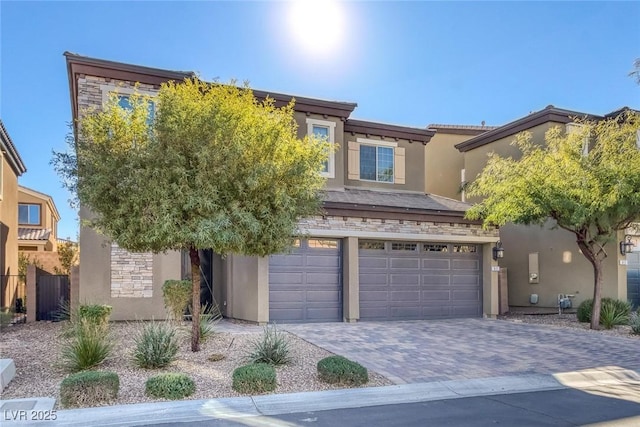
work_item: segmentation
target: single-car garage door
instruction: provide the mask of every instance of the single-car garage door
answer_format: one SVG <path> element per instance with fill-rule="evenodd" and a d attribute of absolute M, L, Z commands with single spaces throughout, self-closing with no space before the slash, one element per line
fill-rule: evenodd
<path fill-rule="evenodd" d="M 340 241 L 331 239 L 306 239 L 298 241 L 290 253 L 270 256 L 269 265 L 269 313 L 270 321 L 283 322 L 317 322 L 342 321 L 343 317 L 342 304 L 342 283 L 340 245 Z"/>
<path fill-rule="evenodd" d="M 361 320 L 397 320 L 478 317 L 482 315 L 481 258 L 480 246 L 472 244 L 461 244 L 371 241 L 361 240 L 359 244 L 359 256 L 360 316 Z"/>
<path fill-rule="evenodd" d="M 640 252 L 631 252 L 626 255 L 627 259 L 627 297 L 635 308 L 640 307 Z"/>

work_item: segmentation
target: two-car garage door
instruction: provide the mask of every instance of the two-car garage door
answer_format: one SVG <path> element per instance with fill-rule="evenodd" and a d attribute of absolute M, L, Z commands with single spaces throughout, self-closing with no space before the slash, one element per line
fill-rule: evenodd
<path fill-rule="evenodd" d="M 361 320 L 396 320 L 477 317 L 482 316 L 481 257 L 479 245 L 459 244 L 404 242 L 359 241 L 359 258 L 360 316 Z"/>

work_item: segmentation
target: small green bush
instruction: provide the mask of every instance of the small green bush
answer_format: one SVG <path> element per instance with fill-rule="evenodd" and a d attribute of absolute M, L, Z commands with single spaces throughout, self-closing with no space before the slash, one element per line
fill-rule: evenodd
<path fill-rule="evenodd" d="M 112 311 L 112 307 L 107 305 L 90 304 L 88 305 L 79 305 L 78 312 L 79 320 L 85 319 L 97 325 L 100 325 L 106 327 L 108 324 L 110 315 Z"/>
<path fill-rule="evenodd" d="M 320 380 L 332 384 L 337 384 L 354 386 L 358 386 L 367 383 L 369 379 L 367 369 L 358 363 L 341 356 L 330 356 L 319 361 L 317 365 L 317 369 Z"/>
<path fill-rule="evenodd" d="M 195 392 L 195 385 L 192 379 L 184 373 L 163 373 L 148 379 L 145 384 L 145 392 L 147 396 L 158 398 L 163 398 L 171 400 L 175 400 L 182 399 L 191 395 Z"/>
<path fill-rule="evenodd" d="M 232 376 L 232 388 L 236 391 L 243 394 L 258 394 L 273 391 L 276 387 L 276 373 L 274 367 L 263 363 L 256 363 L 243 366 L 235 369 Z"/>
<path fill-rule="evenodd" d="M 0 310 L 0 328 L 4 328 L 10 325 L 13 319 L 13 312 L 12 312 L 8 310 Z"/>
<path fill-rule="evenodd" d="M 165 307 L 169 312 L 173 319 L 180 321 L 183 319 L 183 315 L 192 297 L 192 285 L 191 281 L 185 280 L 168 280 L 164 282 L 162 289 Z"/>
<path fill-rule="evenodd" d="M 264 326 L 264 332 L 262 336 L 251 344 L 251 349 L 246 359 L 251 363 L 262 363 L 276 366 L 290 363 L 290 349 L 288 337 L 278 331 L 275 324 Z"/>
<path fill-rule="evenodd" d="M 606 329 L 610 329 L 614 326 L 619 325 L 624 325 L 628 324 L 629 318 L 631 311 L 631 304 L 626 301 L 616 300 L 605 298 L 602 303 L 600 322 Z"/>
<path fill-rule="evenodd" d="M 639 310 L 635 312 L 630 315 L 629 322 L 630 327 L 631 325 L 631 330 L 632 334 L 640 335 L 640 309 L 637 309 Z"/>
<path fill-rule="evenodd" d="M 157 322 L 153 321 L 145 324 L 138 331 L 134 339 L 133 361 L 139 367 L 152 369 L 164 367 L 168 365 L 175 360 L 179 347 L 175 328 L 166 322 Z"/>
<path fill-rule="evenodd" d="M 84 370 L 94 367 L 102 363 L 110 354 L 113 346 L 108 331 L 105 331 L 104 326 L 100 324 L 96 324 L 89 320 L 81 318 L 69 332 L 70 337 L 63 341 L 61 356 L 63 366 L 72 372 Z"/>
<path fill-rule="evenodd" d="M 119 388 L 119 378 L 117 374 L 113 372 L 101 371 L 85 371 L 70 375 L 61 382 L 60 389 L 60 401 L 63 407 L 86 406 L 95 406 L 96 404 L 108 402 L 117 399 Z"/>
<path fill-rule="evenodd" d="M 200 341 L 203 343 L 209 338 L 215 334 L 215 325 L 222 319 L 222 315 L 217 304 L 215 305 L 205 305 L 201 313 L 199 326 L 200 332 Z"/>
<path fill-rule="evenodd" d="M 576 316 L 577 314 L 577 320 L 582 323 L 589 323 L 591 320 L 592 311 L 593 307 L 593 299 L 589 299 L 582 301 L 579 305 L 577 309 Z"/>

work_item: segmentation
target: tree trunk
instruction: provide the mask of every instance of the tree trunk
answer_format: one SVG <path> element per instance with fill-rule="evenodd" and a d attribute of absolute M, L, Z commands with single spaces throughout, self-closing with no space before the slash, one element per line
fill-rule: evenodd
<path fill-rule="evenodd" d="M 601 300 L 602 278 L 602 261 L 596 257 L 592 263 L 594 270 L 594 285 L 593 304 L 590 328 L 596 330 L 600 328 L 600 318 Z"/>
<path fill-rule="evenodd" d="M 200 259 L 198 250 L 191 245 L 189 251 L 191 263 L 192 287 L 192 299 L 191 316 L 192 322 L 191 345 L 191 350 L 195 352 L 199 351 L 200 333 Z"/>

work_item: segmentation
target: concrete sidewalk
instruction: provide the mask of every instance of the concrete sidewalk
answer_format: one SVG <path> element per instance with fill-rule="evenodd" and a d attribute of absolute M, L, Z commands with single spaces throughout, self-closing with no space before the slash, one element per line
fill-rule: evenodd
<path fill-rule="evenodd" d="M 603 388 L 614 388 L 618 396 L 620 388 L 627 388 L 634 400 L 634 390 L 640 390 L 640 373 L 626 370 L 609 371 L 596 370 L 554 375 L 540 374 L 398 385 L 382 387 L 352 389 L 247 397 L 139 404 L 56 411 L 56 421 L 12 421 L 16 413 L 0 413 L 3 427 L 28 425 L 49 426 L 136 426 L 172 422 L 192 422 L 219 419 L 237 420 L 247 418 L 306 412 L 422 402 L 483 396 L 555 390 L 570 388 L 592 389 L 601 394 Z M 640 404 L 640 391 L 636 397 Z"/>

